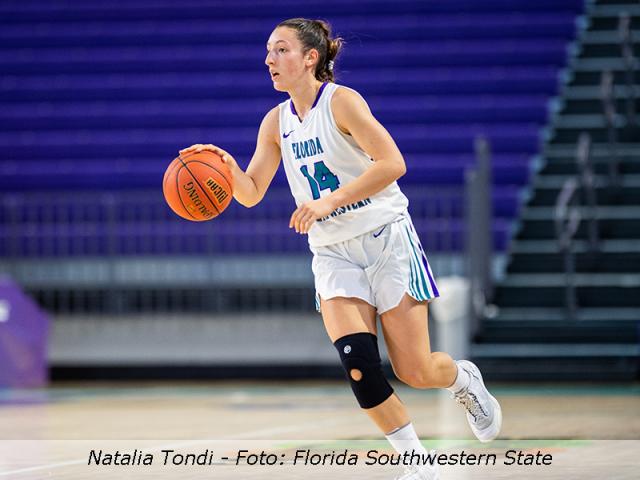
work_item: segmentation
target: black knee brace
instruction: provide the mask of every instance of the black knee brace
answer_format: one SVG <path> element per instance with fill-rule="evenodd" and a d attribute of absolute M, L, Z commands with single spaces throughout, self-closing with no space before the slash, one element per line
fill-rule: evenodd
<path fill-rule="evenodd" d="M 377 337 L 370 333 L 355 333 L 339 338 L 334 344 L 339 353 L 343 365 L 355 396 L 360 406 L 364 409 L 372 408 L 382 403 L 393 394 L 393 389 L 385 378 L 381 368 L 381 360 L 377 343 Z M 351 373 L 354 369 L 360 371 L 362 377 L 358 380 L 353 379 Z"/>

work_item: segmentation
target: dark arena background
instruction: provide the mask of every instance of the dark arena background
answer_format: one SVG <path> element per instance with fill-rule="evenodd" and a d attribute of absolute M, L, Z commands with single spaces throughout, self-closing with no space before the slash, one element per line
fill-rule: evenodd
<path fill-rule="evenodd" d="M 337 83 L 357 89 L 402 150 L 408 171 L 398 182 L 410 201 L 410 211 L 442 294 L 428 309 L 432 349 L 475 361 L 503 407 L 504 423 L 499 440 L 487 445 L 478 443 L 446 391 L 413 390 L 395 379 L 381 341 L 385 371 L 408 408 L 425 447 L 449 454 L 496 454 L 497 464 L 471 466 L 457 460 L 443 467 L 442 478 L 638 478 L 640 442 L 640 136 L 639 113 L 640 3 L 636 0 L 368 0 L 364 1 L 170 0 L 2 0 L 0 10 L 0 479 L 151 478 L 391 478 L 403 472 L 397 465 L 364 466 L 367 450 L 392 453 L 375 427 L 358 408 L 316 307 L 308 239 L 287 228 L 295 205 L 281 167 L 261 204 L 249 210 L 235 201 L 217 219 L 194 223 L 174 215 L 162 197 L 163 172 L 181 149 L 196 143 L 213 143 L 231 152 L 245 170 L 254 150 L 259 124 L 266 112 L 288 97 L 274 90 L 264 62 L 266 40 L 279 21 L 297 16 L 326 19 L 346 44 L 335 65 Z M 348 451 L 361 459 L 357 466 L 293 462 L 298 447 L 319 455 Z M 288 459 L 280 465 L 234 461 L 242 449 Z M 90 452 L 131 454 L 131 464 L 91 464 Z M 205 466 L 175 459 L 163 464 L 165 450 L 217 459 Z M 508 463 L 512 449 L 532 461 Z M 546 454 L 554 457 L 551 466 L 539 461 Z M 153 466 L 135 461 L 153 455 Z"/>

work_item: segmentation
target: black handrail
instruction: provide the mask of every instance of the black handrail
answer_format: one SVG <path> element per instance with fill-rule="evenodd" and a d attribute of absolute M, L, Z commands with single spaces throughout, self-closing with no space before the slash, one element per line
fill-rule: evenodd
<path fill-rule="evenodd" d="M 580 173 L 580 184 L 584 195 L 584 199 L 587 207 L 586 209 L 588 225 L 588 235 L 590 252 L 594 253 L 599 250 L 599 229 L 597 217 L 597 200 L 595 180 L 590 152 L 591 150 L 591 138 L 588 133 L 582 132 L 579 137 L 576 158 Z"/>
<path fill-rule="evenodd" d="M 493 241 L 492 232 L 491 156 L 489 143 L 484 136 L 476 136 L 474 143 L 476 162 L 475 168 L 465 170 L 465 183 L 466 205 L 465 211 L 466 223 L 466 233 L 467 275 L 470 285 L 471 317 L 470 328 L 472 336 L 478 331 L 480 318 L 485 317 L 485 310 L 493 295 L 492 262 Z"/>
<path fill-rule="evenodd" d="M 555 224 L 559 250 L 563 254 L 565 275 L 565 306 L 570 320 L 575 320 L 578 304 L 575 286 L 575 260 L 572 251 L 572 242 L 581 221 L 580 211 L 575 206 L 578 183 L 574 177 L 572 177 L 566 180 L 557 198 L 555 210 Z"/>
<path fill-rule="evenodd" d="M 617 135 L 616 128 L 616 113 L 614 96 L 613 75 L 611 71 L 606 70 L 602 72 L 601 81 L 601 98 L 607 131 L 609 155 L 609 171 L 610 185 L 617 186 L 619 182 L 618 175 Z"/>
<path fill-rule="evenodd" d="M 627 124 L 630 128 L 634 128 L 637 123 L 635 112 L 635 108 L 636 96 L 634 80 L 636 65 L 636 60 L 633 53 L 633 43 L 632 34 L 630 26 L 631 22 L 631 16 L 626 12 L 622 12 L 619 17 L 619 22 L 618 29 L 620 37 L 620 43 L 623 61 L 625 66 L 625 78 L 627 90 L 626 103 Z"/>

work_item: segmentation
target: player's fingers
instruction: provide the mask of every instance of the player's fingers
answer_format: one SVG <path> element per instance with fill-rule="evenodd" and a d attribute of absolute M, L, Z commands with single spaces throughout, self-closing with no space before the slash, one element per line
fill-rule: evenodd
<path fill-rule="evenodd" d="M 210 145 L 207 149 L 212 151 L 222 157 L 225 156 L 230 156 L 230 154 L 228 152 L 221 148 L 214 145 Z"/>
<path fill-rule="evenodd" d="M 302 223 L 303 223 L 302 229 L 302 233 L 308 233 L 315 220 L 315 215 L 311 214 L 310 215 L 306 217 Z"/>
<path fill-rule="evenodd" d="M 221 159 L 222 159 L 223 163 L 227 164 L 231 166 L 235 166 L 236 164 L 236 162 L 234 158 L 229 154 L 225 152 L 224 154 L 220 155 Z"/>
<path fill-rule="evenodd" d="M 223 149 L 212 144 L 207 150 L 209 150 L 219 155 L 223 162 L 223 163 L 227 164 L 232 167 L 238 164 L 233 157 L 233 156 Z"/>
<path fill-rule="evenodd" d="M 179 154 L 182 155 L 193 151 L 197 149 L 200 145 L 201 144 L 195 144 L 181 150 L 179 150 Z"/>
<path fill-rule="evenodd" d="M 294 219 L 293 226 L 296 232 L 299 233 L 300 233 L 300 222 L 302 214 L 302 212 L 300 211 L 298 211 Z"/>
<path fill-rule="evenodd" d="M 308 209 L 304 206 L 299 213 L 297 217 L 296 224 L 296 231 L 299 233 L 304 233 L 304 226 L 308 217 L 310 213 Z"/>
<path fill-rule="evenodd" d="M 315 219 L 315 215 L 313 211 L 309 210 L 310 211 L 307 211 L 305 215 L 301 221 L 301 233 L 308 233 Z"/>
<path fill-rule="evenodd" d="M 302 213 L 304 206 L 305 205 L 300 205 L 292 214 L 290 219 L 289 228 L 294 228 L 296 224 L 296 223 L 299 219 L 299 217 Z"/>
<path fill-rule="evenodd" d="M 308 220 L 307 225 L 307 229 L 306 227 L 307 232 L 309 232 L 311 228 L 315 223 L 317 219 L 318 218 L 314 215 Z"/>
<path fill-rule="evenodd" d="M 298 223 L 298 229 L 299 233 L 305 233 L 303 232 L 308 216 L 308 211 L 303 211 L 300 216 L 299 214 Z"/>

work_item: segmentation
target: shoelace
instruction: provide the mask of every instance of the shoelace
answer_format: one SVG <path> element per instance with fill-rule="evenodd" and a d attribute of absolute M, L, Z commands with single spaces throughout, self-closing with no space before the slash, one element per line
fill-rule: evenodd
<path fill-rule="evenodd" d="M 475 422 L 478 420 L 479 415 L 488 416 L 478 401 L 477 397 L 473 393 L 468 391 L 465 391 L 460 394 L 454 395 L 455 401 L 465 407 L 465 408 L 470 414 L 473 418 Z"/>

